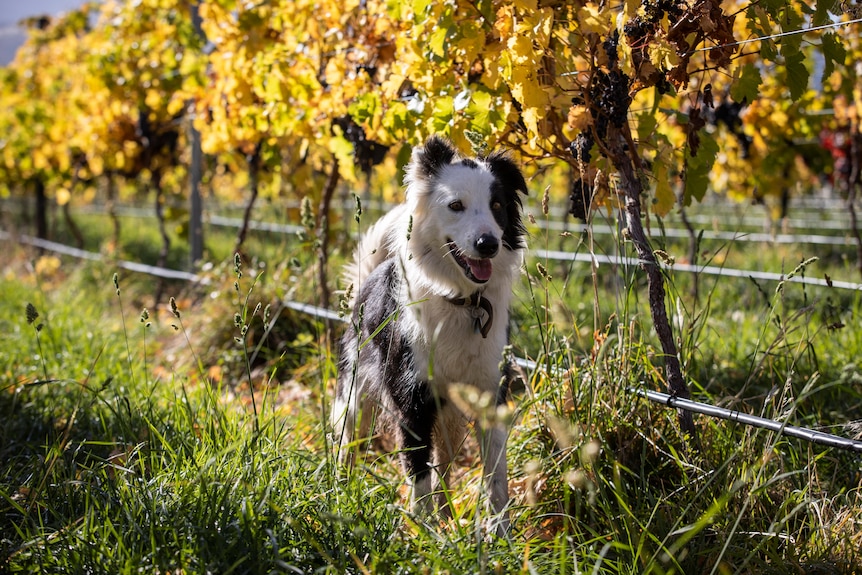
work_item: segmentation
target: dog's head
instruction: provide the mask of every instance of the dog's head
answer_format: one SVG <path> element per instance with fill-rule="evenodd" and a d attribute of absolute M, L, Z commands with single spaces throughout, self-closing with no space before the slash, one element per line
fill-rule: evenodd
<path fill-rule="evenodd" d="M 436 282 L 457 293 L 469 294 L 501 275 L 509 278 L 520 263 L 525 231 L 521 217 L 521 200 L 518 193 L 527 193 L 526 182 L 518 166 L 504 153 L 494 153 L 486 157 L 462 158 L 450 143 L 436 136 L 431 138 L 422 146 L 415 148 L 407 172 L 407 201 L 413 215 L 410 245 L 411 254 L 426 274 L 431 274 Z"/>

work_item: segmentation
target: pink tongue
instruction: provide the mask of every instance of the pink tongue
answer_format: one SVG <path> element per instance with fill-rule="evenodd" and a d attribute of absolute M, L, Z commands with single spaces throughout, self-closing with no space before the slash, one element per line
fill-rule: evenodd
<path fill-rule="evenodd" d="M 491 277 L 492 271 L 492 261 L 489 259 L 475 259 L 465 258 L 470 268 L 472 274 L 477 280 L 486 281 Z"/>

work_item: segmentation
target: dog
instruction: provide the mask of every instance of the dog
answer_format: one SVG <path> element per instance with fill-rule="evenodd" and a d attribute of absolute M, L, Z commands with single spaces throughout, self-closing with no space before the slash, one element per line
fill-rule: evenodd
<path fill-rule="evenodd" d="M 442 515 L 451 516 L 445 491 L 455 450 L 465 437 L 469 416 L 452 401 L 454 386 L 468 386 L 492 396 L 496 407 L 506 402 L 512 366 L 502 358 L 509 339 L 509 310 L 515 282 L 521 271 L 526 233 L 521 217 L 521 194 L 527 194 L 527 184 L 517 164 L 505 153 L 493 153 L 485 157 L 462 157 L 450 142 L 434 135 L 414 149 L 405 176 L 405 200 L 369 228 L 360 241 L 346 275 L 356 291 L 350 324 L 342 338 L 337 386 L 331 417 L 340 461 L 348 461 L 355 438 L 368 438 L 372 422 L 379 419 L 391 430 L 410 489 L 410 505 L 415 515 L 428 516 L 436 506 Z M 474 422 L 483 460 L 484 480 L 492 513 L 491 529 L 501 536 L 509 531 L 506 443 L 507 431 L 503 425 Z"/>

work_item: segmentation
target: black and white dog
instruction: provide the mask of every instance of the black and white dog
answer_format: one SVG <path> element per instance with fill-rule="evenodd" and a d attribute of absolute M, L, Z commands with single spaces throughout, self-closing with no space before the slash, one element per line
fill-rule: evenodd
<path fill-rule="evenodd" d="M 445 492 L 451 461 L 466 432 L 467 416 L 451 401 L 452 386 L 465 385 L 493 395 L 498 406 L 507 400 L 509 368 L 502 356 L 508 341 L 508 315 L 515 281 L 520 272 L 525 246 L 519 192 L 527 194 L 526 182 L 517 165 L 501 152 L 478 158 L 462 158 L 448 141 L 433 136 L 422 146 L 415 148 L 406 175 L 406 200 L 374 224 L 361 239 L 347 276 L 359 290 L 353 305 L 352 321 L 342 339 L 337 390 L 331 417 L 342 462 L 347 458 L 356 433 L 367 439 L 372 421 L 379 417 L 393 433 L 410 487 L 413 512 L 427 514 L 435 503 L 443 514 L 449 513 Z M 485 425 L 475 422 L 483 459 L 485 480 L 494 517 L 492 525 L 497 534 L 508 531 L 507 430 L 501 425 Z"/>

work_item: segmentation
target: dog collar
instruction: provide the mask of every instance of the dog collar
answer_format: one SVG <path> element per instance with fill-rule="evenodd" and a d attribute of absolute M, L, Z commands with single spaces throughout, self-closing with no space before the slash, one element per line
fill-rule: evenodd
<path fill-rule="evenodd" d="M 474 331 L 481 334 L 486 339 L 493 322 L 493 307 L 490 301 L 477 291 L 468 297 L 454 298 L 447 298 L 447 301 L 456 306 L 471 308 L 474 320 Z M 481 311 L 483 310 L 487 313 L 487 318 L 483 323 L 481 320 Z"/>

